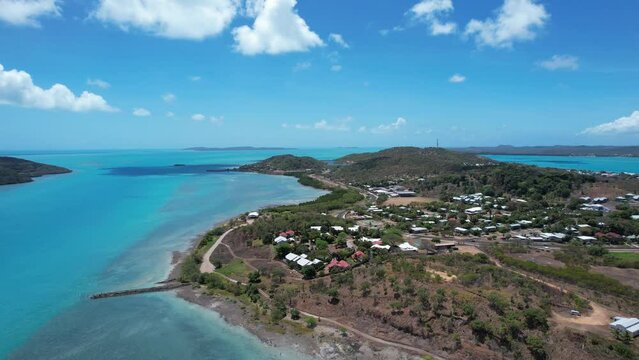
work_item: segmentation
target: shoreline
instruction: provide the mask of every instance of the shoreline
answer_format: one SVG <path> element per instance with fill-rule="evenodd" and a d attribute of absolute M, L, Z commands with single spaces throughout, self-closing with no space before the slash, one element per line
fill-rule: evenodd
<path fill-rule="evenodd" d="M 207 310 L 216 312 L 224 321 L 233 326 L 240 326 L 258 338 L 264 345 L 275 348 L 284 348 L 299 352 L 312 358 L 331 360 L 336 359 L 418 360 L 422 357 L 392 346 L 382 346 L 360 338 L 350 333 L 344 335 L 337 327 L 322 324 L 321 317 L 318 325 L 313 329 L 302 332 L 292 326 L 293 322 L 286 324 L 283 332 L 268 328 L 269 324 L 252 319 L 252 316 L 246 306 L 235 299 L 219 295 L 206 294 L 202 288 L 197 288 L 191 284 L 175 290 L 169 291 L 172 295 L 190 303 L 200 306 Z M 239 214 L 217 223 L 204 232 L 193 239 L 187 249 L 183 251 L 172 251 L 170 269 L 167 278 L 161 282 L 173 281 L 178 278 L 184 261 L 197 247 L 204 237 L 207 231 L 231 222 L 242 215 Z M 280 205 L 271 205 L 260 209 L 264 209 Z M 288 316 L 285 320 L 291 321 Z"/>

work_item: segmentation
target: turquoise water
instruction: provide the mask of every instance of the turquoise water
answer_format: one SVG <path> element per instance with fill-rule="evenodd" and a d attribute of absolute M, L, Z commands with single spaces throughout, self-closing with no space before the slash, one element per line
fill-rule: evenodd
<path fill-rule="evenodd" d="M 186 249 L 194 238 L 214 224 L 239 213 L 270 205 L 310 200 L 322 193 L 317 190 L 300 186 L 293 178 L 229 172 L 203 172 L 165 173 L 156 170 L 178 164 L 196 165 L 201 164 L 237 165 L 256 161 L 278 153 L 289 153 L 293 151 L 247 151 L 201 152 L 179 151 L 93 151 L 52 153 L 34 152 L 8 154 L 72 169 L 72 174 L 43 177 L 32 183 L 0 187 L 0 272 L 4 275 L 0 293 L 0 358 L 31 359 L 43 358 L 86 359 L 112 358 L 273 359 L 299 355 L 280 355 L 280 350 L 267 347 L 244 331 L 227 325 L 213 313 L 181 301 L 170 293 L 89 302 L 86 297 L 92 293 L 116 289 L 147 286 L 163 279 L 168 274 L 172 251 Z M 293 150 L 298 155 L 308 155 L 328 160 L 353 152 L 352 149 Z"/>
<path fill-rule="evenodd" d="M 571 169 L 593 171 L 599 171 L 622 172 L 639 173 L 639 158 L 621 157 L 597 157 L 547 156 L 525 155 L 484 155 L 484 156 L 498 161 L 533 165 L 541 167 L 547 167 L 565 169 Z"/>

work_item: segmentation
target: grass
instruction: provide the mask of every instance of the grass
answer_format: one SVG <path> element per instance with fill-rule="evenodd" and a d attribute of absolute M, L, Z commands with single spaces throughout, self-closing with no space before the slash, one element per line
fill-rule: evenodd
<path fill-rule="evenodd" d="M 261 239 L 256 239 L 258 240 L 253 240 L 252 243 L 252 247 L 259 247 L 264 245 L 263 240 Z"/>
<path fill-rule="evenodd" d="M 608 254 L 608 256 L 624 261 L 639 261 L 639 253 L 629 252 L 612 252 Z"/>
<path fill-rule="evenodd" d="M 220 268 L 215 271 L 219 272 L 219 273 L 232 278 L 238 277 L 242 277 L 246 278 L 251 271 L 251 269 L 240 259 L 234 259 L 229 263 L 224 265 Z"/>

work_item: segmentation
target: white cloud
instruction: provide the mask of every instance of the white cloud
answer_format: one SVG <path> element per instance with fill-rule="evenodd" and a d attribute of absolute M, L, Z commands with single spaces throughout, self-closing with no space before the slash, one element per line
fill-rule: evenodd
<path fill-rule="evenodd" d="M 409 14 L 415 19 L 428 23 L 431 29 L 431 35 L 435 36 L 440 35 L 446 35 L 454 33 L 457 28 L 457 24 L 453 22 L 445 22 L 441 20 L 449 15 L 454 9 L 452 0 L 422 0 L 416 4 L 409 10 Z"/>
<path fill-rule="evenodd" d="M 466 81 L 466 77 L 460 74 L 454 74 L 449 78 L 449 82 L 454 83 L 461 83 Z"/>
<path fill-rule="evenodd" d="M 199 113 L 198 113 L 191 116 L 191 119 L 195 121 L 201 122 L 207 120 L 216 125 L 222 125 L 224 121 L 224 117 L 222 116 L 212 116 L 208 117 L 203 114 Z"/>
<path fill-rule="evenodd" d="M 407 121 L 403 118 L 402 117 L 398 117 L 395 121 L 389 124 L 383 124 L 379 125 L 376 127 L 371 129 L 370 132 L 377 134 L 381 134 L 388 133 L 394 131 L 395 131 L 406 125 Z"/>
<path fill-rule="evenodd" d="M 329 121 L 323 119 L 312 124 L 298 124 L 290 125 L 286 123 L 282 124 L 282 128 L 292 128 L 300 130 L 311 130 L 326 131 L 347 132 L 351 130 L 349 125 L 352 121 L 352 117 L 346 117 L 346 118 L 336 121 L 329 122 Z"/>
<path fill-rule="evenodd" d="M 109 105 L 101 96 L 85 91 L 80 96 L 76 96 L 71 90 L 64 85 L 60 84 L 54 84 L 50 89 L 44 89 L 34 84 L 31 76 L 27 72 L 15 70 L 6 70 L 0 63 L 0 104 L 15 105 L 30 108 L 66 110 L 76 112 L 99 111 L 118 111 Z"/>
<path fill-rule="evenodd" d="M 111 84 L 107 82 L 100 79 L 88 79 L 87 81 L 87 85 L 94 86 L 99 88 L 104 89 L 110 88 Z"/>
<path fill-rule="evenodd" d="M 59 4 L 59 0 L 0 0 L 0 20 L 9 24 L 19 26 L 26 26 L 39 27 L 40 25 L 37 19 L 43 16 L 56 16 L 60 14 Z"/>
<path fill-rule="evenodd" d="M 172 112 L 168 112 L 164 115 L 168 118 L 172 118 L 176 115 Z"/>
<path fill-rule="evenodd" d="M 330 69 L 332 70 L 330 71 L 336 72 L 340 72 L 342 70 L 342 66 L 338 64 L 333 64 L 335 65 L 332 65 Z"/>
<path fill-rule="evenodd" d="M 310 30 L 304 19 L 300 17 L 295 10 L 296 0 L 265 0 L 259 3 L 260 8 L 256 12 L 257 16 L 252 27 L 244 25 L 233 29 L 232 33 L 235 40 L 235 50 L 245 55 L 268 54 L 272 55 L 290 52 L 300 52 L 307 51 L 311 48 L 325 45 L 319 36 Z"/>
<path fill-rule="evenodd" d="M 513 43 L 517 41 L 522 41 L 533 40 L 536 36 L 535 30 L 543 28 L 546 23 L 549 19 L 550 15 L 542 4 L 537 4 L 535 0 L 505 0 L 501 8 L 497 10 L 496 19 L 487 19 L 483 21 L 473 19 L 466 25 L 465 35 L 470 36 L 474 36 L 476 43 L 480 46 L 491 46 L 497 48 L 507 48 L 512 47 Z"/>
<path fill-rule="evenodd" d="M 103 22 L 115 24 L 124 30 L 136 28 L 155 35 L 168 38 L 198 40 L 218 35 L 229 26 L 236 15 L 240 6 L 238 0 L 100 0 L 98 7 L 92 15 Z"/>
<path fill-rule="evenodd" d="M 165 93 L 167 94 L 162 95 L 163 102 L 170 103 L 176 100 L 176 96 L 174 94 L 170 93 Z"/>
<path fill-rule="evenodd" d="M 194 82 L 197 82 L 201 80 L 203 78 L 200 76 L 190 76 L 189 79 L 190 80 Z"/>
<path fill-rule="evenodd" d="M 330 40 L 335 43 L 346 49 L 350 48 L 350 45 L 344 40 L 342 35 L 341 34 L 331 33 L 329 36 L 329 40 Z"/>
<path fill-rule="evenodd" d="M 539 62 L 538 65 L 548 70 L 554 71 L 555 70 L 577 70 L 579 67 L 579 60 L 577 57 L 568 55 L 554 55 L 549 59 Z"/>
<path fill-rule="evenodd" d="M 639 133 L 639 111 L 635 111 L 629 116 L 620 118 L 611 122 L 606 123 L 585 129 L 582 133 L 583 134 L 599 135 L 606 134 L 630 134 Z"/>
<path fill-rule="evenodd" d="M 206 119 L 206 116 L 198 113 L 199 114 L 196 114 L 192 115 L 191 119 L 195 121 L 202 121 Z"/>
<path fill-rule="evenodd" d="M 312 67 L 312 63 L 307 61 L 303 61 L 305 62 L 300 62 L 296 64 L 293 68 L 293 71 L 296 72 L 304 71 L 309 69 Z"/>
<path fill-rule="evenodd" d="M 144 108 L 135 108 L 132 113 L 134 116 L 139 117 L 146 117 L 151 116 L 151 112 L 148 110 Z"/>

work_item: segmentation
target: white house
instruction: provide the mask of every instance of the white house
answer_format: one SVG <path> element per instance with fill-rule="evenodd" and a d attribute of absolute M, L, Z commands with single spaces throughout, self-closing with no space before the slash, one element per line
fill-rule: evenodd
<path fill-rule="evenodd" d="M 284 242 L 288 242 L 288 238 L 287 238 L 283 236 L 279 236 L 275 238 L 274 241 L 275 244 L 279 244 Z"/>
<path fill-rule="evenodd" d="M 344 231 L 344 228 L 341 226 L 332 226 L 331 229 L 336 232 L 340 232 Z"/>
<path fill-rule="evenodd" d="M 350 233 L 355 233 L 359 232 L 360 227 L 359 225 L 355 225 L 356 226 L 349 227 L 348 230 Z"/>
<path fill-rule="evenodd" d="M 588 236 L 577 236 L 578 239 L 584 242 L 590 242 L 598 240 L 594 237 Z"/>
<path fill-rule="evenodd" d="M 377 249 L 390 250 L 390 245 L 381 245 L 375 244 L 370 247 L 373 249 Z"/>
<path fill-rule="evenodd" d="M 456 232 L 462 234 L 466 234 L 470 231 L 469 230 L 461 227 L 457 227 L 453 230 Z"/>
<path fill-rule="evenodd" d="M 424 233 L 428 231 L 428 229 L 423 227 L 418 227 L 414 226 L 412 227 L 411 227 L 409 231 L 412 233 Z"/>
<path fill-rule="evenodd" d="M 610 328 L 614 330 L 621 331 L 626 331 L 635 338 L 639 333 L 639 319 L 635 318 L 614 317 L 614 322 L 609 324 Z"/>
<path fill-rule="evenodd" d="M 259 217 L 259 213 L 257 212 L 250 212 L 247 217 L 249 218 L 247 219 L 257 219 Z"/>
<path fill-rule="evenodd" d="M 473 207 L 465 210 L 465 213 L 469 215 L 475 215 L 483 213 L 483 211 L 482 207 Z"/>
<path fill-rule="evenodd" d="M 405 242 L 397 246 L 399 247 L 401 251 L 418 251 L 418 248 L 413 246 L 407 242 Z"/>
<path fill-rule="evenodd" d="M 313 230 L 320 232 L 322 231 L 322 226 L 311 226 L 310 229 Z"/>
<path fill-rule="evenodd" d="M 290 262 L 296 261 L 301 258 L 300 257 L 300 256 L 296 254 L 292 253 L 290 253 L 286 255 L 285 258 L 287 261 L 292 261 Z"/>

